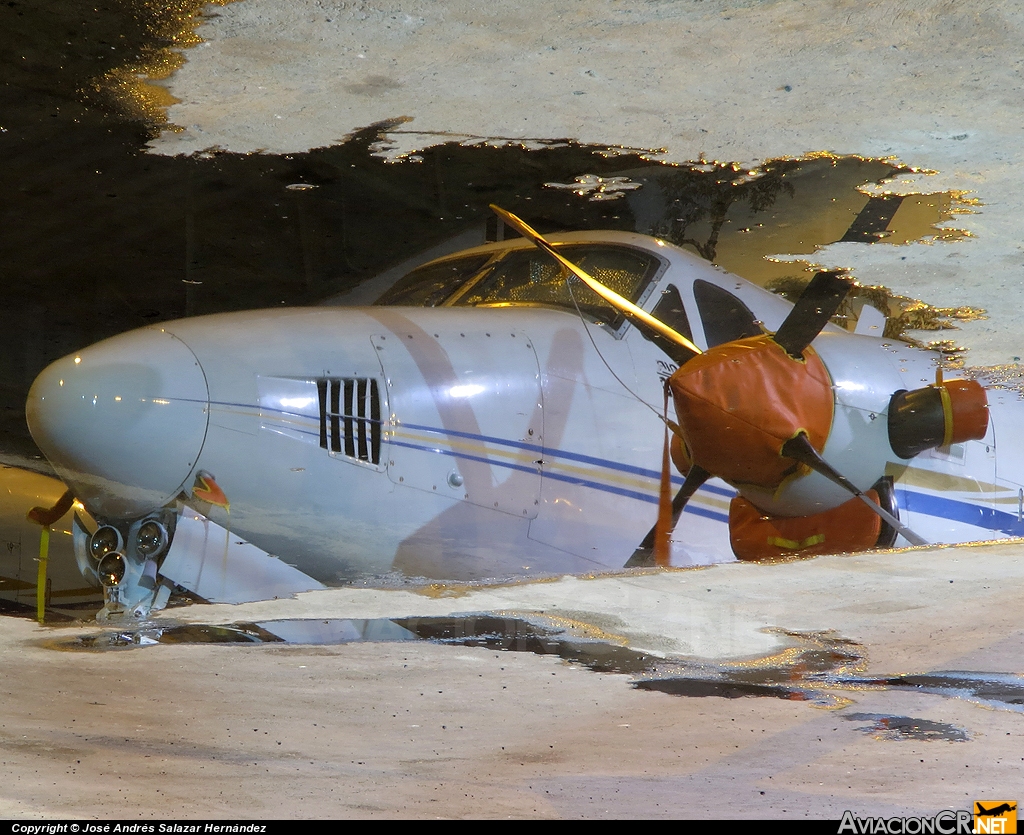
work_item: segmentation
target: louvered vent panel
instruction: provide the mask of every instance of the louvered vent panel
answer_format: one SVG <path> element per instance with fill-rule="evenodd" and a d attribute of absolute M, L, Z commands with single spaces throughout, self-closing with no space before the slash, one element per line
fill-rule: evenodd
<path fill-rule="evenodd" d="M 374 378 L 319 378 L 317 382 L 320 412 L 320 446 L 334 454 L 378 465 L 380 461 L 382 428 L 379 382 Z"/>

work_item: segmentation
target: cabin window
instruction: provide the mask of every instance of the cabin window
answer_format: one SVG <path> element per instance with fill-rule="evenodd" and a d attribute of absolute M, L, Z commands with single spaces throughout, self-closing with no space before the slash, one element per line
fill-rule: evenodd
<path fill-rule="evenodd" d="M 493 255 L 484 254 L 447 260 L 442 262 L 425 265 L 414 270 L 402 278 L 378 299 L 374 304 L 426 307 L 433 307 L 439 305 L 468 280 L 478 272 Z"/>
<path fill-rule="evenodd" d="M 575 276 L 566 278 L 562 267 L 543 251 L 532 249 L 512 251 L 499 262 L 460 298 L 455 299 L 453 304 L 461 306 L 500 305 L 540 305 L 560 307 L 575 311 L 577 307 L 588 316 L 617 328 L 624 321 L 622 316 Z M 564 245 L 557 247 L 562 254 L 612 290 L 634 302 L 661 267 L 661 260 L 652 254 L 631 248 L 606 245 Z"/>
<path fill-rule="evenodd" d="M 724 343 L 741 338 L 762 335 L 761 330 L 754 315 L 744 302 L 725 289 L 698 278 L 693 284 L 693 291 L 698 310 L 703 324 L 708 348 Z"/>
<path fill-rule="evenodd" d="M 379 465 L 381 449 L 381 409 L 378 382 L 373 378 L 319 378 L 317 382 L 320 422 L 320 447 L 335 454 Z"/>

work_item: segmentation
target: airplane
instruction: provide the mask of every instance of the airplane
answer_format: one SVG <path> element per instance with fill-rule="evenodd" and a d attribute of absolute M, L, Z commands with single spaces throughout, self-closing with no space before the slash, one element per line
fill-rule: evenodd
<path fill-rule="evenodd" d="M 976 801 L 976 805 L 977 809 L 976 813 L 978 817 L 991 816 L 996 817 L 1001 816 L 1009 812 L 1016 811 L 1017 805 L 1005 802 L 990 809 L 986 810 L 980 801 Z"/>
<path fill-rule="evenodd" d="M 239 602 L 372 578 L 374 582 L 506 580 L 533 575 L 584 574 L 640 565 L 684 566 L 1011 537 L 1024 533 L 1024 447 L 1012 430 L 1024 413 L 1017 394 L 972 379 L 943 380 L 939 354 L 879 335 L 881 317 L 862 316 L 854 333 L 831 322 L 851 286 L 841 273 L 818 272 L 796 305 L 662 240 L 625 232 L 599 231 L 542 236 L 513 214 L 491 207 L 521 236 L 468 249 L 424 264 L 400 279 L 371 307 L 254 310 L 182 319 L 123 333 L 56 361 L 40 373 L 29 394 L 25 412 L 33 438 L 80 506 L 72 520 L 76 558 L 83 576 L 105 594 L 101 618 L 142 619 L 165 605 L 174 587 L 183 587 L 208 600 Z"/>

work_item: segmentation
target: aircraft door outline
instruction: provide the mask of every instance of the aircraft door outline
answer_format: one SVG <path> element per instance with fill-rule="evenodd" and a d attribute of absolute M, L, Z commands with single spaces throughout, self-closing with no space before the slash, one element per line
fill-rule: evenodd
<path fill-rule="evenodd" d="M 543 426 L 540 371 L 532 341 L 522 332 L 500 327 L 447 329 L 428 332 L 408 323 L 409 328 L 371 337 L 382 367 L 389 406 L 385 432 L 390 450 L 386 468 L 390 479 L 396 484 L 429 492 L 450 501 L 462 501 L 530 520 L 538 514 L 541 487 L 541 449 Z"/>

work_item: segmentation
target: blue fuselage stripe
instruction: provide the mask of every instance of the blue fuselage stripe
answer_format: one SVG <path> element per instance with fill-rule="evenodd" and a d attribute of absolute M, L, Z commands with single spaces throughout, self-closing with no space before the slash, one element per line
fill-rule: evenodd
<path fill-rule="evenodd" d="M 536 466 L 527 466 L 499 459 L 474 455 L 459 451 L 411 443 L 392 439 L 390 443 L 395 446 L 440 454 L 462 459 L 476 461 L 499 467 L 537 474 L 546 479 L 577 485 L 657 505 L 658 498 L 656 494 L 628 489 L 578 476 L 545 471 L 541 474 Z M 728 522 L 728 515 L 720 512 L 700 507 L 691 503 L 683 510 L 690 513 L 723 522 Z M 714 492 L 733 496 L 735 492 L 730 493 L 718 487 Z M 701 487 L 702 492 L 707 487 Z"/>
<path fill-rule="evenodd" d="M 583 454 L 548 448 L 539 445 L 464 432 L 408 423 L 400 423 L 403 428 L 462 438 L 515 449 L 553 458 L 589 464 L 598 467 L 648 478 L 660 479 L 660 471 L 635 466 Z M 710 485 L 702 488 L 708 492 L 731 498 L 736 491 Z M 671 480 L 680 486 L 683 482 L 682 476 L 674 475 Z"/>
<path fill-rule="evenodd" d="M 1014 536 L 1024 536 L 1024 521 L 1019 521 L 1017 515 L 964 501 L 898 487 L 896 493 L 899 506 L 908 512 L 926 515 Z M 582 454 L 489 436 L 408 423 L 403 423 L 402 428 L 470 440 L 530 453 L 551 459 L 583 463 L 602 469 L 656 480 L 661 476 L 658 471 Z M 565 474 L 543 469 L 542 478 L 576 485 L 652 504 L 659 502 L 656 493 L 638 491 L 572 474 Z M 441 447 L 400 441 L 392 437 L 388 442 L 395 446 L 446 455 L 528 473 L 537 473 L 539 468 L 483 455 L 474 455 Z M 690 503 L 684 511 L 727 524 L 729 514 Z M 729 498 L 736 495 L 736 490 L 705 484 L 698 492 Z M 286 415 L 317 421 L 317 416 L 281 412 Z M 293 431 L 316 436 L 314 432 L 293 427 Z M 673 475 L 673 483 L 680 485 L 684 479 Z M 245 404 L 216 404 L 238 406 Z"/>
<path fill-rule="evenodd" d="M 910 512 L 941 518 L 1007 534 L 1013 536 L 1024 536 L 1024 522 L 1018 521 L 1017 515 L 955 499 L 898 488 L 896 492 L 900 506 Z"/>

